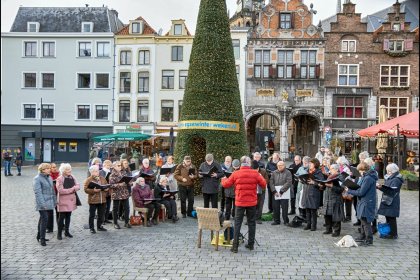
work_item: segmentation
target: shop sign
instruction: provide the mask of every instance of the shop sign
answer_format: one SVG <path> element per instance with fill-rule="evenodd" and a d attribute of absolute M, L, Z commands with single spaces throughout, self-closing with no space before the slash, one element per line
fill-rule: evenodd
<path fill-rule="evenodd" d="M 313 96 L 313 90 L 296 90 L 296 97 L 309 97 Z"/>
<path fill-rule="evenodd" d="M 232 131 L 239 132 L 239 123 L 227 122 L 218 121 L 198 120 L 189 120 L 187 121 L 183 121 L 179 122 L 178 127 L 179 130 L 196 129 L 213 130 Z"/>
<path fill-rule="evenodd" d="M 127 125 L 125 130 L 128 131 L 140 131 L 141 129 L 141 125 L 139 124 L 130 124 L 132 125 Z"/>
<path fill-rule="evenodd" d="M 275 90 L 273 89 L 257 89 L 256 95 L 259 96 L 270 96 L 274 97 L 275 95 Z"/>

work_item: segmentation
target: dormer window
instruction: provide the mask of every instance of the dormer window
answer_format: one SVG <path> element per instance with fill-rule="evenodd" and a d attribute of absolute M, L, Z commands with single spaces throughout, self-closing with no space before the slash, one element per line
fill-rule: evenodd
<path fill-rule="evenodd" d="M 174 35 L 182 35 L 182 24 L 175 24 L 174 27 Z"/>
<path fill-rule="evenodd" d="M 27 25 L 27 32 L 39 32 L 39 23 L 37 22 L 28 22 Z"/>
<path fill-rule="evenodd" d="M 143 32 L 143 28 L 144 26 L 143 21 L 139 21 L 141 22 L 133 22 L 131 25 L 131 30 L 134 35 L 134 33 L 138 34 L 142 34 Z"/>
<path fill-rule="evenodd" d="M 93 23 L 91 22 L 82 22 L 82 32 L 85 33 L 93 32 Z"/>
<path fill-rule="evenodd" d="M 392 30 L 396 32 L 401 31 L 401 24 L 399 23 L 394 23 L 392 26 Z"/>

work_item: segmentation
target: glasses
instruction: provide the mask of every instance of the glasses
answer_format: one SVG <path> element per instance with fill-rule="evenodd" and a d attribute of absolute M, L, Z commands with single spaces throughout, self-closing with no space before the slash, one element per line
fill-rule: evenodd
<path fill-rule="evenodd" d="M 116 167 L 121 167 L 123 165 L 116 165 Z"/>

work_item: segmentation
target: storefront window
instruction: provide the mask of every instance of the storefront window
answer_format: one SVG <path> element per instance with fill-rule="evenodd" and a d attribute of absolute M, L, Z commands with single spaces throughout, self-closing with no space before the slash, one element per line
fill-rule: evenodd
<path fill-rule="evenodd" d="M 70 142 L 69 147 L 69 152 L 77 152 L 77 144 L 78 146 L 77 142 Z"/>
<path fill-rule="evenodd" d="M 66 142 L 59 142 L 58 147 L 58 151 L 61 152 L 66 152 Z"/>

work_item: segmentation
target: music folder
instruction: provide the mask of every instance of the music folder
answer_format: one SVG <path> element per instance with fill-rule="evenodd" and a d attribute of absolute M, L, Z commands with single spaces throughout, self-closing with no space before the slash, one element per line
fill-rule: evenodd
<path fill-rule="evenodd" d="M 144 198 L 142 199 L 144 202 L 151 201 L 157 201 L 161 199 L 153 198 Z"/>
<path fill-rule="evenodd" d="M 188 171 L 188 175 L 195 175 L 195 169 L 194 168 L 190 168 Z"/>
<path fill-rule="evenodd" d="M 143 173 L 143 172 L 138 176 L 141 177 L 142 177 L 146 179 L 146 180 L 150 180 L 155 174 L 152 173 L 152 174 Z"/>
<path fill-rule="evenodd" d="M 135 177 L 129 176 L 126 176 L 122 177 L 120 181 L 117 183 L 125 183 L 127 184 L 131 182 L 134 178 Z"/>
<path fill-rule="evenodd" d="M 308 174 L 304 174 L 300 175 L 295 175 L 295 176 L 300 182 L 304 184 L 308 184 L 308 180 L 310 179 L 310 175 Z"/>
<path fill-rule="evenodd" d="M 207 172 L 199 172 L 199 174 L 205 177 L 211 177 L 212 172 L 213 173 L 217 173 L 218 170 L 216 166 L 214 166 Z"/>
<path fill-rule="evenodd" d="M 325 185 L 326 183 L 330 183 L 336 180 L 338 180 L 338 177 L 334 177 L 336 178 L 328 179 L 324 180 L 314 179 L 314 181 L 322 185 Z"/>
<path fill-rule="evenodd" d="M 104 190 L 110 187 L 111 185 L 108 184 L 104 185 L 99 184 L 92 181 L 88 184 L 88 188 L 91 189 L 96 189 L 94 188 Z"/>
<path fill-rule="evenodd" d="M 224 172 L 225 175 L 228 179 L 232 174 L 234 172 L 224 171 Z"/>
<path fill-rule="evenodd" d="M 346 179 L 342 184 L 342 186 L 346 186 L 348 189 L 355 190 L 359 189 L 361 187 L 358 184 L 349 179 Z"/>
<path fill-rule="evenodd" d="M 135 163 L 130 163 L 129 166 L 130 170 L 135 170 Z"/>
<path fill-rule="evenodd" d="M 163 193 L 168 194 L 174 195 L 179 192 L 176 190 L 162 190 Z"/>
<path fill-rule="evenodd" d="M 160 174 L 162 174 L 162 175 L 170 173 L 171 174 L 175 172 L 176 166 L 176 165 L 170 168 L 166 168 L 162 167 L 160 170 Z"/>

